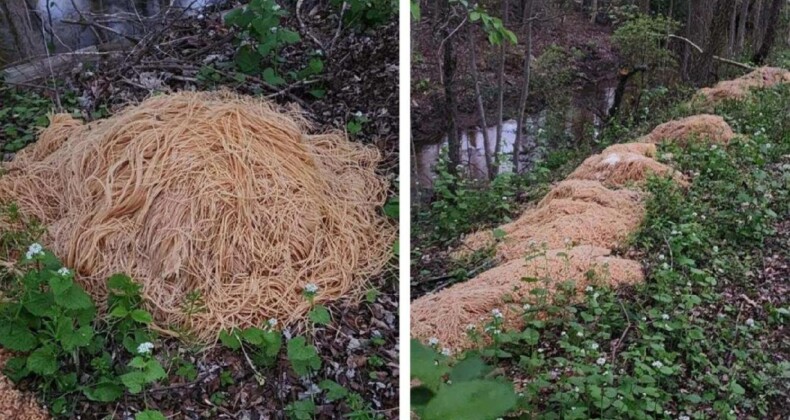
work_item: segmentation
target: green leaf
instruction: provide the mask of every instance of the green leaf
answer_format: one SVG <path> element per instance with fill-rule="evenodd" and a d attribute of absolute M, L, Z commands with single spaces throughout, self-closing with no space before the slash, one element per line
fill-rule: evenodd
<path fill-rule="evenodd" d="M 66 289 L 63 293 L 54 295 L 54 299 L 56 304 L 68 309 L 88 309 L 94 306 L 92 301 L 89 295 L 77 285 L 72 285 L 70 288 Z"/>
<path fill-rule="evenodd" d="M 263 79 L 268 83 L 274 86 L 278 86 L 283 84 L 286 82 L 283 78 L 276 74 L 273 68 L 269 67 L 264 70 L 262 74 Z"/>
<path fill-rule="evenodd" d="M 119 384 L 107 381 L 104 381 L 91 388 L 87 388 L 83 389 L 83 393 L 89 400 L 100 402 L 112 402 L 117 400 L 123 395 L 124 389 Z"/>
<path fill-rule="evenodd" d="M 506 237 L 506 232 L 503 230 L 499 228 L 497 228 L 493 230 L 493 235 L 495 239 L 500 240 Z"/>
<path fill-rule="evenodd" d="M 122 304 L 118 304 L 120 305 L 117 305 L 110 311 L 108 315 L 111 317 L 118 318 L 123 318 L 130 314 L 126 306 Z"/>
<path fill-rule="evenodd" d="M 442 364 L 436 364 L 440 357 L 433 349 L 424 345 L 417 340 L 411 339 L 411 377 L 419 379 L 421 383 L 433 391 L 437 389 L 443 376 L 447 373 L 447 368 Z"/>
<path fill-rule="evenodd" d="M 745 393 L 745 389 L 740 385 L 737 382 L 733 381 L 730 386 L 730 389 L 734 394 L 739 395 L 744 395 Z"/>
<path fill-rule="evenodd" d="M 143 372 L 139 371 L 133 371 L 120 376 L 121 381 L 127 388 L 132 394 L 136 394 L 142 391 L 143 387 L 146 383 L 146 376 Z"/>
<path fill-rule="evenodd" d="M 57 365 L 56 351 L 55 347 L 51 345 L 46 345 L 35 350 L 28 356 L 27 363 L 27 368 L 32 372 L 43 376 L 52 375 L 57 371 L 58 363 Z"/>
<path fill-rule="evenodd" d="M 450 372 L 449 378 L 455 383 L 477 379 L 484 377 L 488 373 L 492 370 L 479 356 L 474 355 L 470 355 L 455 365 Z"/>
<path fill-rule="evenodd" d="M 481 380 L 462 382 L 441 388 L 434 398 L 426 405 L 422 418 L 424 420 L 442 420 L 447 419 L 464 420 L 492 419 L 502 416 L 516 406 L 516 396 L 511 385 L 500 382 Z"/>
<path fill-rule="evenodd" d="M 222 344 L 232 350 L 236 350 L 240 349 L 242 344 L 240 340 L 237 336 L 237 332 L 235 329 L 230 331 L 222 330 L 219 335 L 219 338 Z"/>
<path fill-rule="evenodd" d="M 147 410 L 140 412 L 135 415 L 135 420 L 166 420 L 166 418 L 160 411 L 156 410 Z"/>
<path fill-rule="evenodd" d="M 93 329 L 89 326 L 84 326 L 74 330 L 71 320 L 65 321 L 66 320 L 59 322 L 56 336 L 67 353 L 79 347 L 85 347 L 89 345 L 93 337 Z"/>
<path fill-rule="evenodd" d="M 326 397 L 327 401 L 335 401 L 345 397 L 348 393 L 347 389 L 335 382 L 331 380 L 323 380 L 318 384 L 321 389 L 327 392 Z"/>
<path fill-rule="evenodd" d="M 280 39 L 286 43 L 292 44 L 300 41 L 300 35 L 296 32 L 286 29 L 281 29 L 279 32 Z"/>
<path fill-rule="evenodd" d="M 264 331 L 258 328 L 252 327 L 245 329 L 241 331 L 240 335 L 243 340 L 251 344 L 258 346 L 262 345 L 264 342 Z"/>
<path fill-rule="evenodd" d="M 58 275 L 54 275 L 49 278 L 49 284 L 52 291 L 55 296 L 61 295 L 66 292 L 73 286 L 73 281 L 71 277 L 67 277 Z"/>
<path fill-rule="evenodd" d="M 236 55 L 235 60 L 241 71 L 250 74 L 259 73 L 261 56 L 257 51 L 253 51 L 250 47 L 246 46 L 240 48 Z"/>
<path fill-rule="evenodd" d="M 306 344 L 306 340 L 305 337 L 299 336 L 288 341 L 287 348 L 287 357 L 291 364 L 294 371 L 300 376 L 304 376 L 313 371 L 318 370 L 321 366 L 321 361 L 314 346 Z"/>
<path fill-rule="evenodd" d="M 148 361 L 145 371 L 144 369 L 146 383 L 150 383 L 166 378 L 167 374 L 160 363 L 156 359 L 152 359 Z"/>
<path fill-rule="evenodd" d="M 152 315 L 148 312 L 144 310 L 140 309 L 135 309 L 130 312 L 131 318 L 135 321 L 142 324 L 150 324 L 153 320 Z"/>
<path fill-rule="evenodd" d="M 331 320 L 331 316 L 328 310 L 325 306 L 321 305 L 316 305 L 308 314 L 309 319 L 314 323 L 320 325 L 326 325 L 330 324 Z"/>
<path fill-rule="evenodd" d="M 117 273 L 108 278 L 107 285 L 110 293 L 116 296 L 137 296 L 140 292 L 141 286 L 133 281 L 129 276 L 121 273 Z"/>
<path fill-rule="evenodd" d="M 20 351 L 24 352 L 29 351 L 36 347 L 37 343 L 37 340 L 35 336 L 25 325 L 18 321 L 5 321 L 0 324 L 0 346 L 13 351 Z"/>
<path fill-rule="evenodd" d="M 51 292 L 45 292 L 32 291 L 26 298 L 23 305 L 25 309 L 35 316 L 40 317 L 48 316 L 53 313 L 54 297 Z"/>

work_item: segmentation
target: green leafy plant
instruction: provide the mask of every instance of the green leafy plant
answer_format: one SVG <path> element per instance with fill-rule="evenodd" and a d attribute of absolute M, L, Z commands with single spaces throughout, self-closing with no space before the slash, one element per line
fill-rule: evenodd
<path fill-rule="evenodd" d="M 0 345 L 18 354 L 6 363 L 4 372 L 15 382 L 25 380 L 33 383 L 53 413 L 62 415 L 70 412 L 74 401 L 70 394 L 81 393 L 90 400 L 109 403 L 121 397 L 127 388 L 130 392 L 139 392 L 146 386 L 167 376 L 159 363 L 149 354 L 141 354 L 140 349 L 144 345 L 150 353 L 153 337 L 146 327 L 152 316 L 140 307 L 142 300 L 139 294 L 139 286 L 123 275 L 114 275 L 108 281 L 108 319 L 97 319 L 95 305 L 89 296 L 74 280 L 73 274 L 49 251 L 34 242 L 28 249 L 19 265 L 23 272 L 4 285 L 3 299 L 0 303 Z M 104 350 L 108 343 L 122 343 L 134 357 L 125 367 Z"/>
<path fill-rule="evenodd" d="M 332 4 L 337 8 L 341 9 L 345 6 L 345 11 L 343 18 L 346 24 L 358 28 L 366 28 L 378 26 L 389 22 L 397 12 L 398 8 L 398 2 L 394 0 L 332 0 Z"/>
<path fill-rule="evenodd" d="M 235 61 L 241 71 L 250 74 L 260 74 L 267 83 L 276 86 L 284 84 L 285 80 L 278 73 L 277 69 L 279 53 L 284 46 L 299 42 L 301 38 L 298 33 L 281 26 L 281 20 L 288 14 L 273 0 L 253 0 L 245 6 L 232 11 L 225 16 L 225 23 L 239 31 L 237 39 L 239 46 L 236 52 Z"/>
<path fill-rule="evenodd" d="M 237 329 L 227 330 L 221 331 L 219 337 L 221 343 L 225 346 L 233 350 L 240 350 L 249 355 L 250 360 L 258 366 L 265 367 L 271 366 L 275 361 L 282 347 L 282 334 L 274 329 L 276 321 L 270 320 L 265 329 L 254 327 L 249 327 L 241 330 Z"/>
<path fill-rule="evenodd" d="M 411 377 L 419 381 L 420 385 L 411 389 L 412 409 L 424 420 L 440 419 L 485 418 L 496 418 L 502 416 L 516 406 L 516 396 L 511 383 L 491 378 L 493 368 L 484 363 L 480 357 L 470 354 L 464 359 L 453 365 L 450 358 L 423 344 L 416 340 L 411 340 Z"/>
<path fill-rule="evenodd" d="M 307 344 L 305 337 L 299 336 L 288 341 L 287 346 L 287 357 L 294 371 L 300 376 L 306 376 L 320 369 L 321 365 L 321 360 L 317 352 L 316 348 L 312 345 Z"/>

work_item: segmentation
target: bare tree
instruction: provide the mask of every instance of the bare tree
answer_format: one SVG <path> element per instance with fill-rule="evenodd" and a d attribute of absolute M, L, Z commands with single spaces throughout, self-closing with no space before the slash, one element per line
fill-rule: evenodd
<path fill-rule="evenodd" d="M 27 0 L 0 0 L 0 21 L 4 29 L 8 31 L 8 34 L 13 44 L 12 50 L 20 57 L 31 57 L 45 53 L 41 36 L 40 23 L 37 17 L 33 18 L 35 7 L 35 1 Z"/>
<path fill-rule="evenodd" d="M 524 126 L 524 119 L 527 101 L 529 94 L 531 70 L 532 41 L 534 0 L 528 0 L 527 13 L 527 32 L 526 49 L 524 61 L 524 78 L 519 106 L 519 112 L 518 116 L 513 149 L 513 173 L 519 173 L 519 159 L 521 151 L 522 141 L 522 133 Z"/>
<path fill-rule="evenodd" d="M 499 171 L 499 164 L 498 160 L 501 149 L 503 125 L 504 99 L 505 56 L 507 42 L 502 40 L 500 47 L 499 56 L 498 80 L 497 84 L 498 88 L 498 108 L 496 134 L 493 161 L 493 165 L 489 167 L 489 178 L 494 179 Z M 502 0 L 502 21 L 506 27 L 508 23 L 508 14 L 509 4 L 508 0 Z"/>
<path fill-rule="evenodd" d="M 779 25 L 779 19 L 783 5 L 786 3 L 786 0 L 773 0 L 768 17 L 768 21 L 765 30 L 765 35 L 759 48 L 755 53 L 752 59 L 753 62 L 759 65 L 763 65 L 766 60 L 775 41 L 777 28 Z"/>
<path fill-rule="evenodd" d="M 450 24 L 451 18 L 451 10 L 449 0 L 440 0 L 439 9 L 439 16 L 443 16 L 444 20 L 440 34 L 443 39 L 443 62 L 441 74 L 444 91 L 444 105 L 448 120 L 446 129 L 448 144 L 450 164 L 449 172 L 452 174 L 457 174 L 457 169 L 461 163 L 461 148 L 458 128 L 457 105 L 456 101 L 455 82 L 456 59 L 454 51 L 454 42 L 453 37 L 455 33 Z"/>
<path fill-rule="evenodd" d="M 479 75 L 477 65 L 476 49 L 473 25 L 467 25 L 467 36 L 469 45 L 470 59 L 470 66 L 473 78 L 477 106 L 482 130 L 484 151 L 487 170 L 490 170 L 492 163 L 491 151 L 489 150 L 490 140 L 488 134 L 485 107 L 480 85 Z"/>

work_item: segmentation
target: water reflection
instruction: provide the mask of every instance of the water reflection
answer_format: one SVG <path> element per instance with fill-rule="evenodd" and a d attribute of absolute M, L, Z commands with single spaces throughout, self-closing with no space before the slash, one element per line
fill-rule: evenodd
<path fill-rule="evenodd" d="M 55 53 L 71 51 L 94 45 L 100 42 L 94 29 L 88 26 L 71 23 L 65 21 L 80 21 L 82 16 L 93 19 L 98 15 L 107 15 L 101 19 L 101 23 L 112 30 L 126 35 L 135 36 L 140 30 L 140 26 L 131 24 L 128 17 L 148 18 L 157 16 L 169 7 L 189 8 L 197 10 L 217 2 L 217 0 L 34 0 L 36 12 L 40 19 L 33 17 L 31 21 L 35 27 L 22 28 L 29 32 L 23 36 L 15 36 L 10 31 L 12 26 L 7 17 L 0 12 L 0 43 L 3 47 L 0 52 L 0 62 L 11 62 L 23 59 L 43 44 L 41 32 L 45 32 L 47 42 Z M 22 42 L 37 43 L 33 49 L 28 45 L 14 45 Z M 8 0 L 14 2 L 19 2 L 23 4 L 25 0 Z M 107 17 L 117 15 L 117 20 Z M 110 39 L 116 35 L 109 34 Z M 42 31 L 41 24 L 45 25 Z"/>
<path fill-rule="evenodd" d="M 589 141 L 597 138 L 603 122 L 602 117 L 612 104 L 614 97 L 614 88 L 610 86 L 601 86 L 579 92 L 571 107 L 559 116 L 561 126 L 566 138 L 573 142 Z M 530 171 L 543 156 L 547 130 L 550 123 L 547 110 L 543 110 L 538 113 L 526 116 L 521 153 L 519 157 L 521 171 Z M 460 133 L 461 151 L 461 173 L 470 179 L 485 180 L 489 172 L 485 157 L 484 138 L 482 129 L 478 128 Z M 436 173 L 436 167 L 443 149 L 448 147 L 446 136 L 439 143 L 415 145 L 412 183 L 412 191 L 430 192 Z M 513 168 L 512 157 L 516 134 L 516 120 L 508 120 L 503 123 L 499 173 L 511 172 Z M 486 128 L 489 142 L 487 146 L 489 152 L 493 157 L 496 139 L 496 126 Z"/>

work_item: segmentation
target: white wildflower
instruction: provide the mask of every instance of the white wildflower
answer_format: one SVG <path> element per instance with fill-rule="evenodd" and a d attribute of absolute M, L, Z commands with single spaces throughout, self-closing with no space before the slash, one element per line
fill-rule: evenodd
<path fill-rule="evenodd" d="M 585 289 L 586 293 L 587 291 L 588 293 L 593 291 L 595 289 L 591 286 L 587 286 Z"/>
<path fill-rule="evenodd" d="M 499 309 L 493 309 L 491 312 L 494 318 L 497 319 L 502 319 L 503 317 L 503 315 Z"/>
<path fill-rule="evenodd" d="M 601 295 L 597 292 L 596 291 L 593 295 L 593 298 L 596 299 Z"/>
<path fill-rule="evenodd" d="M 653 362 L 652 365 L 655 368 L 659 368 L 663 367 L 663 363 L 661 361 L 657 360 Z"/>
<path fill-rule="evenodd" d="M 664 254 L 659 254 L 659 257 L 658 255 L 659 260 L 663 260 L 661 261 L 665 260 L 665 258 Z"/>
<path fill-rule="evenodd" d="M 583 332 L 580 331 L 576 333 L 577 337 L 583 337 Z"/>
<path fill-rule="evenodd" d="M 268 320 L 267 323 L 270 327 L 275 327 L 277 325 L 278 321 L 276 318 L 272 318 Z"/>
<path fill-rule="evenodd" d="M 438 338 L 434 337 L 430 337 L 432 338 L 429 338 L 428 343 L 430 346 L 436 346 L 439 342 Z"/>
<path fill-rule="evenodd" d="M 562 331 L 561 334 L 561 336 L 565 336 L 568 334 L 564 331 Z"/>
<path fill-rule="evenodd" d="M 596 350 L 599 348 L 599 344 L 597 343 L 592 343 L 590 346 L 591 349 Z"/>
<path fill-rule="evenodd" d="M 597 359 L 596 362 L 598 365 L 602 366 L 606 363 L 606 359 L 603 357 L 601 357 Z"/>
<path fill-rule="evenodd" d="M 64 266 L 57 271 L 57 273 L 62 276 L 67 276 L 71 274 L 70 270 Z"/>
<path fill-rule="evenodd" d="M 527 303 L 523 305 L 523 310 L 526 311 L 527 311 L 531 309 L 531 305 Z"/>
<path fill-rule="evenodd" d="M 713 248 L 712 248 L 714 253 L 718 253 L 719 251 L 719 250 L 718 246 L 713 246 Z"/>
<path fill-rule="evenodd" d="M 39 243 L 34 243 L 29 246 L 28 252 L 27 250 L 26 254 L 26 258 L 31 260 L 34 256 L 39 255 L 43 253 L 43 248 Z"/>
<path fill-rule="evenodd" d="M 669 264 L 665 262 L 663 263 L 662 263 L 661 267 L 663 268 L 661 269 L 668 270 L 669 268 Z"/>
<path fill-rule="evenodd" d="M 452 353 L 450 349 L 445 347 L 445 348 L 442 349 L 441 353 L 445 356 L 450 356 Z"/>
<path fill-rule="evenodd" d="M 745 321 L 745 324 L 750 327 L 754 327 L 755 323 L 755 321 L 751 318 L 750 318 Z"/>
<path fill-rule="evenodd" d="M 473 324 L 469 324 L 466 326 L 466 330 L 468 331 L 472 331 L 476 329 L 476 326 Z"/>
<path fill-rule="evenodd" d="M 140 344 L 139 344 L 137 348 L 137 353 L 140 354 L 150 354 L 154 347 L 154 344 L 150 342 L 145 342 Z"/>
<path fill-rule="evenodd" d="M 316 284 L 312 283 L 308 283 L 304 288 L 304 291 L 308 293 L 314 294 L 318 292 L 319 288 Z"/>
<path fill-rule="evenodd" d="M 669 320 L 669 318 L 670 318 L 668 314 L 662 314 L 661 318 L 664 320 Z"/>
<path fill-rule="evenodd" d="M 686 415 L 682 415 L 678 417 L 678 420 L 690 420 L 690 417 Z"/>

